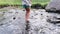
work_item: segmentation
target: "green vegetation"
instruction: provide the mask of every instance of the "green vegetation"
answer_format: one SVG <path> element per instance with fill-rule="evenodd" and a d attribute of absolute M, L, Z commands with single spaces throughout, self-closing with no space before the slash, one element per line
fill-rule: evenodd
<path fill-rule="evenodd" d="M 34 4 L 38 3 L 42 5 L 46 4 L 51 0 L 32 0 L 32 4 Z"/>
<path fill-rule="evenodd" d="M 22 5 L 22 0 L 0 0 L 0 6 L 11 5 Z M 36 3 L 43 5 L 41 6 L 45 6 L 50 0 L 32 0 L 32 4 L 38 4 Z M 22 6 L 19 7 L 22 8 Z"/>
<path fill-rule="evenodd" d="M 23 3 L 21 1 L 23 0 L 0 0 L 0 5 L 7 5 L 5 4 L 12 5 L 21 5 Z M 32 0 L 32 4 L 34 4 L 38 3 L 43 5 L 48 3 L 50 1 L 48 0 Z"/>
<path fill-rule="evenodd" d="M 11 5 L 17 5 L 21 4 L 21 0 L 0 0 L 0 5 L 8 5 L 6 4 Z"/>

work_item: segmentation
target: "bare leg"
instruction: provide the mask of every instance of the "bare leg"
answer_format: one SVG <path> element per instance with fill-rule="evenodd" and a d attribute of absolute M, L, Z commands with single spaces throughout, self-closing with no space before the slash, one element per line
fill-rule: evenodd
<path fill-rule="evenodd" d="M 28 34 L 29 30 L 28 31 L 29 27 L 29 19 L 28 21 L 30 14 L 30 8 L 26 8 L 25 11 L 26 9 L 26 34 Z"/>
<path fill-rule="evenodd" d="M 30 14 L 30 8 L 26 8 L 26 21 L 28 21 Z"/>

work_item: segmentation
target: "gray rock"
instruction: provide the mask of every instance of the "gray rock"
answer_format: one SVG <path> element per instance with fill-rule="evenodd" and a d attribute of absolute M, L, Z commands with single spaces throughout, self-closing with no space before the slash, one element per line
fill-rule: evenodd
<path fill-rule="evenodd" d="M 47 6 L 46 9 L 56 8 L 56 10 L 60 10 L 60 0 L 50 0 L 50 1 Z"/>
<path fill-rule="evenodd" d="M 0 34 L 25 34 L 25 24 L 26 26 L 25 21 L 25 12 L 21 11 L 23 10 L 15 9 L 11 9 L 9 10 L 3 14 L 3 12 L 0 13 L 0 18 L 3 18 L 1 19 L 0 20 Z M 15 20 L 13 19 L 15 16 L 16 19 Z"/>
<path fill-rule="evenodd" d="M 25 18 L 25 14 L 26 12 L 22 10 L 16 9 L 10 9 L 8 12 L 4 13 L 3 18 L 6 18 L 0 22 L 1 25 L 2 23 L 2 26 L 0 26 L 0 34 L 25 34 L 27 32 L 30 34 L 60 34 L 60 26 L 57 25 L 60 25 L 60 24 L 55 24 L 48 22 L 47 23 L 47 19 L 50 19 L 56 21 L 55 18 L 60 18 L 60 14 L 54 13 L 49 13 L 44 10 L 45 9 L 40 9 L 36 10 L 36 9 L 31 10 L 29 22 L 30 22 L 29 25 L 30 28 L 28 30 L 30 31 L 26 31 L 25 29 L 26 27 Z M 16 19 L 15 20 L 13 19 L 15 16 Z M 33 17 L 32 18 L 32 16 L 33 16 Z"/>

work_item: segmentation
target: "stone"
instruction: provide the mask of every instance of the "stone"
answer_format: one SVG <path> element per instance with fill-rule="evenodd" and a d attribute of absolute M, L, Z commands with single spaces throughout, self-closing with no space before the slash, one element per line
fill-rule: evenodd
<path fill-rule="evenodd" d="M 60 20 L 60 14 L 57 14 L 57 13 L 49 13 L 45 11 L 44 9 L 39 9 L 37 10 L 37 9 L 34 9 L 34 10 L 32 9 L 30 14 L 29 25 L 27 27 L 30 27 L 28 28 L 28 31 L 25 30 L 26 28 L 25 14 L 27 12 L 24 11 L 19 9 L 11 9 L 9 10 L 10 12 L 7 12 L 4 14 L 5 19 L 4 20 L 2 20 L 2 22 L 0 22 L 2 26 L 0 26 L 0 34 L 60 34 L 59 32 L 60 32 L 60 26 L 57 26 L 57 25 L 60 25 L 59 23 L 55 25 L 55 24 L 49 23 L 49 22 L 47 22 L 47 19 L 51 19 L 54 20 L 54 17 L 55 19 Z M 13 20 L 13 17 L 15 20 Z M 16 12 L 18 12 L 17 14 Z M 14 17 L 16 17 L 14 18 Z M 32 16 L 33 16 L 33 17 Z M 16 18 L 16 19 L 15 18 Z M 2 24 L 3 23 L 3 24 Z"/>
<path fill-rule="evenodd" d="M 1 19 L 0 20 L 0 34 L 25 34 L 25 25 L 26 27 L 25 20 L 25 12 L 21 11 L 23 10 L 15 9 L 9 9 L 8 11 L 3 14 L 3 12 L 0 12 L 0 18 L 3 18 Z M 20 18 L 22 19 L 17 19 Z M 6 9 L 6 8 L 5 7 L 5 9 Z M 2 10 L 3 10 L 3 9 L 2 8 Z M 19 13 L 16 13 L 17 12 Z"/>
<path fill-rule="evenodd" d="M 56 8 L 56 10 L 60 10 L 60 0 L 50 0 L 50 1 L 46 7 L 46 9 Z"/>

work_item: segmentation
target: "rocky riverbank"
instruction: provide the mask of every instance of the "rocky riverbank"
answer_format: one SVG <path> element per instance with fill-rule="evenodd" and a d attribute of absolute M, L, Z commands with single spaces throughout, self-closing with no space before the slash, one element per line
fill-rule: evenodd
<path fill-rule="evenodd" d="M 55 22 L 51 23 L 51 21 L 54 21 L 55 20 L 56 21 L 57 19 L 56 18 L 60 18 L 60 14 L 57 14 L 57 13 L 49 13 L 44 10 L 44 9 L 31 9 L 30 18 L 29 21 L 30 21 L 29 26 L 30 27 L 28 32 L 29 34 L 60 34 L 60 26 L 59 26 L 60 24 L 59 23 L 54 24 Z M 2 11 L 2 12 L 0 12 L 0 34 L 25 34 L 26 32 L 25 28 L 26 28 L 25 15 L 26 14 L 26 11 L 22 9 L 21 11 L 20 9 L 14 9 L 12 8 L 8 10 L 6 9 L 6 11 Z M 55 17 L 57 17 L 55 18 Z"/>

